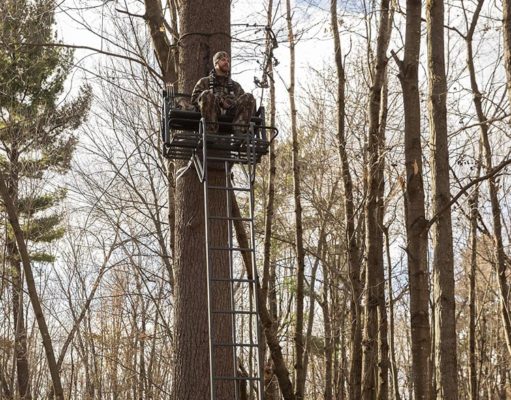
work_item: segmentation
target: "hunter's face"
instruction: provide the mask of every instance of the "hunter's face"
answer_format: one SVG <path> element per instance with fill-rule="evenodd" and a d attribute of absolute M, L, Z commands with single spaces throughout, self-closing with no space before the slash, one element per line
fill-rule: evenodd
<path fill-rule="evenodd" d="M 217 61 L 217 70 L 222 73 L 224 74 L 228 74 L 230 70 L 230 61 L 229 57 L 225 56 L 226 57 L 223 57 Z"/>

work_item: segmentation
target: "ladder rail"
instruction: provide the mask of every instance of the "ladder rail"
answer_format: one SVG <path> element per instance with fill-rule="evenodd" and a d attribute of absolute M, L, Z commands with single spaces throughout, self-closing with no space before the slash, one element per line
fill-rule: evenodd
<path fill-rule="evenodd" d="M 231 280 L 229 286 L 231 306 L 231 310 L 235 310 L 236 305 L 235 298 L 235 292 L 232 280 L 234 277 L 234 268 L 233 251 L 229 251 L 229 277 Z M 232 217 L 232 200 L 230 190 L 225 190 L 226 198 L 226 214 L 228 218 Z M 225 187 L 228 188 L 231 186 L 231 177 L 230 179 L 231 169 L 228 162 L 224 161 Z M 230 218 L 227 222 L 228 230 L 228 247 L 232 249 L 234 245 L 233 240 L 233 222 Z M 232 330 L 232 342 L 236 343 L 237 336 L 236 321 L 236 315 L 232 314 L 231 318 Z M 237 347 L 234 347 L 232 353 L 233 361 L 233 370 L 235 374 L 237 370 Z M 239 400 L 241 396 L 239 390 L 239 385 L 234 384 L 235 400 Z"/>
<path fill-rule="evenodd" d="M 211 285 L 213 276 L 212 271 L 212 264 L 210 248 L 209 244 L 210 242 L 209 205 L 209 199 L 207 185 L 208 180 L 207 155 L 207 143 L 206 138 L 207 132 L 205 119 L 202 117 L 199 127 L 199 133 L 202 134 L 203 154 L 203 158 L 201 182 L 203 183 L 204 193 L 204 205 L 205 227 L 206 262 L 207 278 L 207 292 L 208 314 L 209 365 L 210 373 L 210 396 L 211 400 L 215 400 L 216 396 L 214 376 L 213 374 L 215 361 L 214 358 L 213 333 L 213 314 L 211 311 L 213 306 L 212 291 Z"/>

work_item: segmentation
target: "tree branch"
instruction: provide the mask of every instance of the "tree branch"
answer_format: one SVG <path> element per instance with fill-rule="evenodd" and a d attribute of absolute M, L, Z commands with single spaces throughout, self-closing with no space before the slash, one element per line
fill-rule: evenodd
<path fill-rule="evenodd" d="M 161 80 L 164 77 L 150 66 L 142 59 L 138 59 L 128 56 L 111 52 L 88 46 L 80 45 L 76 45 L 61 43 L 20 43 L 12 44 L 14 43 L 7 44 L 3 42 L 0 42 L 3 46 L 11 45 L 18 45 L 30 47 L 31 46 L 38 47 L 36 46 L 45 47 L 60 47 L 74 49 L 78 49 L 89 50 L 101 54 L 130 61 L 134 62 L 143 66 L 148 69 L 149 72 L 154 75 Z"/>
<path fill-rule="evenodd" d="M 492 169 L 485 175 L 480 177 L 473 180 L 463 187 L 460 190 L 451 200 L 448 204 L 447 204 L 437 213 L 429 220 L 425 227 L 426 229 L 430 229 L 433 224 L 437 222 L 444 212 L 451 208 L 452 205 L 457 202 L 460 197 L 473 186 L 496 175 L 498 173 L 503 169 L 509 165 L 511 165 L 511 158 L 503 161 L 498 165 Z"/>

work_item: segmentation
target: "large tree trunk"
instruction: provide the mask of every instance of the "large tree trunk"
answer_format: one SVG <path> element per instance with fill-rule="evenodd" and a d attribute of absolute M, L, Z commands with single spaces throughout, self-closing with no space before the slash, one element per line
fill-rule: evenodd
<path fill-rule="evenodd" d="M 176 361 L 175 365 L 173 399 L 178 400 L 186 398 L 193 399 L 202 399 L 209 398 L 209 377 L 207 308 L 205 234 L 203 189 L 194 170 L 189 170 L 176 182 L 176 269 L 175 324 L 176 336 L 175 353 Z M 184 1 L 180 3 L 180 17 L 181 49 L 179 63 L 179 91 L 190 94 L 198 79 L 207 75 L 212 66 L 212 56 L 218 51 L 223 50 L 230 51 L 230 2 L 226 0 L 212 1 Z M 220 376 L 235 376 L 231 349 L 223 347 L 214 352 L 214 374 Z M 230 316 L 216 314 L 212 321 L 212 335 L 215 342 L 228 343 L 232 340 Z M 213 308 L 217 310 L 226 310 L 230 308 L 228 283 L 216 283 L 212 289 Z M 221 221 L 215 221 L 210 224 L 209 235 L 212 247 L 225 247 L 227 243 L 227 225 Z M 218 278 L 228 278 L 229 274 L 227 253 L 215 252 L 211 258 L 212 275 Z M 208 208 L 211 215 L 225 215 L 226 205 L 225 195 L 220 191 L 210 191 Z M 225 177 L 223 169 L 215 169 L 207 165 L 209 185 L 225 186 Z M 232 382 L 224 381 L 216 385 L 215 391 L 217 398 L 233 398 L 234 386 Z M 201 31 L 207 34 L 194 34 Z"/>
<path fill-rule="evenodd" d="M 362 399 L 367 400 L 376 399 L 379 391 L 377 383 L 376 368 L 380 368 L 380 379 L 387 383 L 387 369 L 384 364 L 378 362 L 378 335 L 378 311 L 381 307 L 379 284 L 383 286 L 384 282 L 380 281 L 384 275 L 381 221 L 380 197 L 382 192 L 381 187 L 383 183 L 383 156 L 380 152 L 383 129 L 381 129 L 382 91 L 384 85 L 387 62 L 386 52 L 388 47 L 391 29 L 389 7 L 389 0 L 382 0 L 381 5 L 379 32 L 378 32 L 375 63 L 372 73 L 372 80 L 369 97 L 368 120 L 369 118 L 368 139 L 367 181 L 368 193 L 365 205 L 367 261 L 366 266 L 366 297 L 364 323 L 364 342 L 362 373 Z M 381 389 L 386 390 L 384 385 Z"/>
<path fill-rule="evenodd" d="M 454 400 L 458 399 L 457 382 L 456 330 L 454 287 L 452 227 L 450 209 L 445 209 L 450 200 L 449 173 L 449 157 L 447 127 L 447 113 L 446 106 L 447 88 L 445 68 L 444 43 L 444 7 L 443 0 L 427 0 L 428 65 L 430 126 L 432 155 L 431 162 L 432 166 L 433 204 L 433 215 L 445 210 L 436 223 L 433 228 L 433 264 L 434 286 L 435 334 L 435 362 L 436 370 L 437 398 Z"/>
<path fill-rule="evenodd" d="M 336 69 L 338 81 L 337 86 L 337 130 L 344 194 L 343 199 L 344 203 L 347 247 L 348 270 L 351 287 L 350 316 L 351 323 L 350 338 L 350 363 L 349 396 L 351 400 L 360 400 L 361 392 L 362 350 L 362 338 L 361 303 L 362 284 L 360 276 L 360 253 L 355 226 L 355 211 L 353 193 L 353 186 L 346 147 L 345 128 L 345 75 L 342 57 L 341 44 L 339 34 L 337 12 L 337 0 L 331 0 L 330 6 L 331 10 L 331 23 L 334 41 Z"/>
<path fill-rule="evenodd" d="M 426 225 L 423 179 L 421 134 L 420 118 L 421 120 L 418 73 L 421 33 L 421 0 L 407 0 L 406 17 L 406 33 L 404 58 L 402 62 L 398 61 L 400 71 L 399 78 L 402 86 L 405 124 L 405 145 L 406 185 L 405 206 L 407 237 L 407 249 L 408 271 L 410 290 L 410 312 L 412 363 L 412 381 L 415 399 L 429 399 L 431 391 L 430 367 L 431 341 L 429 318 L 429 279 L 427 258 L 428 240 Z"/>
<path fill-rule="evenodd" d="M 203 189 L 194 170 L 189 169 L 176 183 L 175 200 L 176 215 L 175 250 L 175 362 L 172 398 L 176 400 L 187 399 L 201 400 L 210 397 L 209 373 L 207 281 L 206 264 Z M 178 1 L 180 39 L 179 66 L 177 73 L 179 77 L 179 92 L 190 93 L 198 79 L 207 75 L 212 67 L 212 57 L 219 50 L 230 51 L 230 1 L 225 0 L 211 1 L 205 0 L 185 1 Z M 162 8 L 159 0 L 146 0 L 146 16 L 151 33 L 156 54 L 163 69 L 163 75 L 166 83 L 174 83 L 176 77 L 173 58 L 169 39 L 165 34 Z M 214 374 L 221 376 L 235 376 L 231 349 L 226 348 L 216 348 L 214 355 Z M 212 321 L 214 342 L 230 343 L 231 339 L 231 318 L 226 314 L 220 316 L 216 315 Z M 228 283 L 217 283 L 212 289 L 215 310 L 228 310 L 230 306 Z M 211 258 L 212 274 L 217 278 L 225 278 L 229 275 L 227 254 L 216 252 Z M 225 247 L 227 240 L 227 228 L 224 222 L 211 223 L 210 240 L 212 246 Z M 209 195 L 209 210 L 212 215 L 225 215 L 225 196 L 219 191 L 211 191 Z M 234 394 L 234 383 L 223 381 L 214 386 L 217 398 L 232 398 Z M 220 186 L 226 185 L 224 170 L 208 166 L 209 184 Z M 182 167 L 182 163 L 177 163 L 176 168 Z"/>

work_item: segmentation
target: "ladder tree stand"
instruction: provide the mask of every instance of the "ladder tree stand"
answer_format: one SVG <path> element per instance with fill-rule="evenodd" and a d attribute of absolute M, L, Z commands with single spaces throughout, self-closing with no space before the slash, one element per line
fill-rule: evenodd
<path fill-rule="evenodd" d="M 257 165 L 269 149 L 269 145 L 278 133 L 276 128 L 265 125 L 264 107 L 260 107 L 248 125 L 234 125 L 231 117 L 223 115 L 218 117 L 218 131 L 214 133 L 206 120 L 196 111 L 185 110 L 178 105 L 181 99 L 189 100 L 190 96 L 173 92 L 171 87 L 163 91 L 162 126 L 163 154 L 166 158 L 189 161 L 187 168 L 194 168 L 203 187 L 206 263 L 203 279 L 207 279 L 210 400 L 223 400 L 217 393 L 219 386 L 229 385 L 232 396 L 229 400 L 244 400 L 247 393 L 249 399 L 264 400 L 263 354 L 260 350 L 262 335 L 258 311 L 256 288 L 258 282 L 254 219 L 254 184 Z M 220 195 L 225 197 L 225 213 L 217 215 L 210 210 L 208 198 Z M 248 247 L 242 247 L 235 241 L 234 224 L 242 224 L 249 236 Z M 213 184 L 208 177 L 208 170 L 221 170 L 224 178 L 220 185 L 217 179 Z M 211 240 L 215 233 L 227 230 L 226 242 L 219 246 L 218 240 Z M 235 180 L 232 170 L 233 165 L 238 165 L 242 175 Z M 242 257 L 250 254 L 250 272 L 245 268 Z M 233 201 L 241 203 L 239 216 L 233 213 Z M 231 359 L 230 366 L 226 367 L 221 361 Z"/>

